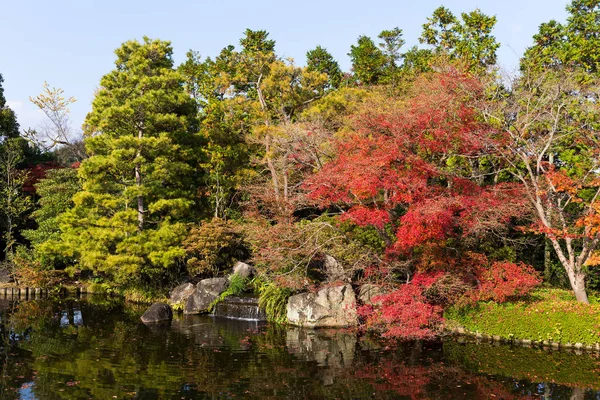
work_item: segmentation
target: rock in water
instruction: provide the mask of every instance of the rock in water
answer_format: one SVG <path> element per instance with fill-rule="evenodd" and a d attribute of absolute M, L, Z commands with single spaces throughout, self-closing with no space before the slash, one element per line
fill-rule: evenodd
<path fill-rule="evenodd" d="M 353 290 L 350 285 L 344 285 L 342 286 L 323 288 L 316 293 L 304 293 L 293 296 L 289 298 L 287 306 L 287 319 L 289 323 L 294 325 L 312 328 L 329 327 L 345 327 L 357 325 L 356 298 Z"/>
<path fill-rule="evenodd" d="M 154 303 L 141 317 L 142 323 L 152 323 L 169 322 L 173 319 L 173 314 L 171 308 L 168 304 L 164 303 Z"/>
<path fill-rule="evenodd" d="M 186 304 L 189 297 L 193 294 L 195 290 L 195 286 L 191 283 L 185 283 L 176 287 L 170 292 L 169 301 L 172 304 Z"/>
<path fill-rule="evenodd" d="M 253 267 L 245 263 L 241 262 L 238 262 L 234 265 L 233 270 L 233 274 L 237 274 L 243 278 L 249 278 L 253 276 L 255 271 Z"/>
<path fill-rule="evenodd" d="M 211 278 L 209 279 L 205 279 L 199 282 L 196 286 L 196 288 L 192 295 L 188 298 L 184 312 L 186 314 L 198 314 L 208 312 L 209 307 L 217 298 L 221 293 L 227 289 L 229 283 L 227 278 Z"/>

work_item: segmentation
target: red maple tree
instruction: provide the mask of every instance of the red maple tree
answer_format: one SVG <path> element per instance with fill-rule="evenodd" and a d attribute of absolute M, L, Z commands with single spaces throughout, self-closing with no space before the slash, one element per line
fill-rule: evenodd
<path fill-rule="evenodd" d="M 532 270 L 524 265 L 505 262 L 497 263 L 459 243 L 490 234 L 506 231 L 511 222 L 528 216 L 532 211 L 518 182 L 503 181 L 493 158 L 493 151 L 507 139 L 502 132 L 483 122 L 471 101 L 473 97 L 484 96 L 484 88 L 478 79 L 455 68 L 447 68 L 443 71 L 418 77 L 412 86 L 412 92 L 398 100 L 387 98 L 379 105 L 370 104 L 366 112 L 356 116 L 355 130 L 337 141 L 337 157 L 305 183 L 311 198 L 323 207 L 337 206 L 342 212 L 340 217 L 361 226 L 374 226 L 384 236 L 392 229 L 394 237 L 387 237 L 388 246 L 386 252 L 387 258 L 411 260 L 414 272 L 448 271 L 475 282 L 473 290 L 482 289 L 481 298 L 503 301 L 507 298 L 525 293 L 539 282 Z M 421 297 L 424 286 L 413 283 L 401 287 L 381 299 L 381 306 L 377 315 L 381 321 L 389 323 L 389 335 L 428 336 L 427 325 L 438 321 L 438 312 Z M 419 316 L 409 317 L 403 310 L 409 305 Z M 403 326 L 400 320 L 414 322 L 413 326 Z"/>

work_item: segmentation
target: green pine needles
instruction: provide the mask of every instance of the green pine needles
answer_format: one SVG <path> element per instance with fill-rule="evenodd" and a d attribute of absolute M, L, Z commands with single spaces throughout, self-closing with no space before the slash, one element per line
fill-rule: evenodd
<path fill-rule="evenodd" d="M 91 156 L 81 164 L 79 172 L 84 187 L 73 197 L 74 207 L 61 216 L 62 250 L 79 268 L 108 276 L 118 283 L 130 285 L 159 283 L 167 278 L 172 270 L 176 270 L 185 252 L 180 245 L 187 232 L 185 223 L 196 214 L 198 168 L 201 140 L 195 129 L 196 105 L 183 88 L 181 75 L 173 68 L 172 49 L 169 42 L 144 38 L 143 43 L 128 41 L 116 50 L 116 68 L 102 78 L 92 108 L 86 119 L 86 149 Z"/>

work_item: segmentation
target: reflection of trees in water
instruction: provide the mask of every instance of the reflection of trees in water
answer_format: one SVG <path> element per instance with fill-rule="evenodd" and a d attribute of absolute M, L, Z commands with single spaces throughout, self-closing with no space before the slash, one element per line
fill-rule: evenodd
<path fill-rule="evenodd" d="M 399 397 L 448 399 L 459 398 L 495 398 L 516 399 L 545 391 L 561 398 L 582 398 L 584 391 L 557 385 L 537 385 L 502 376 L 491 378 L 482 375 L 489 372 L 469 369 L 469 363 L 461 364 L 459 352 L 451 346 L 432 343 L 406 343 L 388 350 L 380 343 L 365 337 L 357 339 L 356 333 L 339 331 L 310 331 L 194 316 L 175 319 L 171 326 L 144 327 L 138 320 L 142 310 L 125 308 L 119 303 L 104 300 L 97 303 L 87 301 L 56 304 L 23 304 L 0 318 L 0 331 L 5 339 L 6 333 L 15 327 L 32 329 L 27 339 L 13 344 L 14 354 L 4 359 L 2 385 L 9 385 L 13 393 L 26 383 L 34 380 L 33 393 L 38 399 L 73 398 L 192 398 L 196 397 L 305 398 L 395 398 Z"/>

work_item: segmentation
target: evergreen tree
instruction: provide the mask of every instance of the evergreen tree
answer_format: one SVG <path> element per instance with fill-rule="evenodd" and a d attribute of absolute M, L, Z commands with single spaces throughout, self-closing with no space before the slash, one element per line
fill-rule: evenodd
<path fill-rule="evenodd" d="M 353 71 L 356 78 L 361 84 L 372 85 L 379 83 L 384 74 L 384 69 L 386 65 L 386 55 L 375 44 L 372 39 L 366 36 L 360 36 L 356 45 L 352 45 L 349 55 L 351 59 Z"/>
<path fill-rule="evenodd" d="M 339 87 L 343 75 L 338 63 L 326 49 L 318 45 L 315 49 L 308 51 L 306 55 L 307 61 L 307 67 L 308 71 L 314 71 L 324 73 L 328 76 L 328 86 L 335 89 Z"/>
<path fill-rule="evenodd" d="M 201 143 L 198 135 L 193 132 L 198 128 L 195 119 L 196 108 L 193 100 L 184 90 L 181 75 L 173 69 L 171 43 L 145 38 L 143 42 L 129 41 L 116 50 L 116 69 L 104 76 L 85 122 L 87 151 L 91 156 L 81 164 L 79 172 L 83 182 L 83 190 L 74 196 L 74 207 L 61 217 L 65 252 L 79 261 L 81 267 L 108 274 L 120 282 L 148 280 L 162 276 L 184 254 L 179 245 L 185 233 L 184 222 L 196 213 L 198 149 Z"/>
<path fill-rule="evenodd" d="M 13 110 L 8 107 L 4 95 L 4 90 L 2 84 L 5 81 L 0 73 L 0 142 L 7 138 L 15 138 L 19 136 L 19 125 L 17 122 L 16 116 Z"/>
<path fill-rule="evenodd" d="M 488 67 L 496 64 L 497 58 L 496 52 L 500 45 L 491 33 L 497 21 L 495 16 L 487 16 L 477 9 L 468 13 L 462 13 L 460 19 L 453 15 L 451 11 L 444 7 L 439 7 L 423 26 L 423 32 L 419 40 L 422 43 L 432 46 L 431 56 L 443 54 L 466 63 L 474 71 L 484 71 Z"/>
<path fill-rule="evenodd" d="M 77 174 L 77 170 L 72 168 L 50 169 L 46 174 L 45 178 L 40 180 L 35 186 L 37 195 L 39 199 L 37 203 L 38 208 L 31 214 L 37 225 L 36 229 L 25 230 L 21 233 L 31 243 L 37 259 L 46 267 L 58 267 L 66 263 L 62 256 L 56 253 L 55 249 L 60 246 L 59 216 L 73 206 L 72 198 L 81 188 L 81 184 Z"/>
<path fill-rule="evenodd" d="M 582 72 L 597 74 L 600 69 L 600 0 L 573 0 L 567 8 L 569 16 L 565 25 L 554 20 L 541 24 L 538 32 L 534 37 L 535 44 L 526 51 L 521 63 L 521 70 L 537 70 L 541 71 L 548 68 L 559 68 L 565 66 L 578 69 Z"/>

